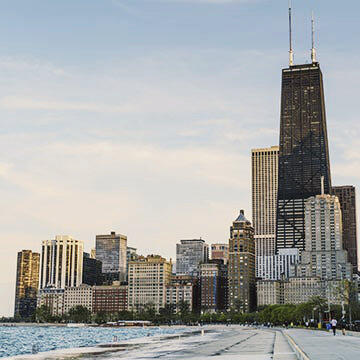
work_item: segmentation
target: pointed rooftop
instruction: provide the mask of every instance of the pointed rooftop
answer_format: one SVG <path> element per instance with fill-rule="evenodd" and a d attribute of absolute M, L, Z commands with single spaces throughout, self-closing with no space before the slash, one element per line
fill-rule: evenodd
<path fill-rule="evenodd" d="M 236 219 L 235 222 L 249 222 L 246 218 L 244 214 L 244 210 L 240 210 L 240 214 L 239 215 Z"/>

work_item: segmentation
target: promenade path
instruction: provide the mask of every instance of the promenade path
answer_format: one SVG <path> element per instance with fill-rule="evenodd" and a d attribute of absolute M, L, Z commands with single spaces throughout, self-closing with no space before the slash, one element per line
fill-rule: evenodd
<path fill-rule="evenodd" d="M 342 336 L 341 331 L 337 331 L 337 335 L 334 337 L 332 333 L 323 331 L 306 330 L 296 329 L 290 329 L 285 331 L 305 353 L 311 360 L 351 360 L 360 359 L 360 337 L 354 336 Z"/>

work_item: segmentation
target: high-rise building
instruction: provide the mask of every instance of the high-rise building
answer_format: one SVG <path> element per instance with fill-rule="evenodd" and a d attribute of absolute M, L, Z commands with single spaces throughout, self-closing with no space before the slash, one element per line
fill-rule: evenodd
<path fill-rule="evenodd" d="M 91 257 L 88 253 L 84 252 L 83 255 L 83 275 L 82 282 L 83 284 L 92 285 L 102 285 L 103 280 L 102 277 L 102 265 L 101 261 Z"/>
<path fill-rule="evenodd" d="M 102 270 L 104 277 L 104 281 L 111 284 L 113 280 L 114 281 L 126 281 L 127 259 L 127 237 L 123 235 L 112 232 L 107 235 L 96 235 L 96 259 L 102 261 Z"/>
<path fill-rule="evenodd" d="M 228 261 L 229 244 L 218 243 L 214 243 L 216 244 L 211 244 L 211 259 L 214 260 L 223 260 L 224 264 L 226 265 Z"/>
<path fill-rule="evenodd" d="M 258 280 L 256 286 L 257 284 L 257 307 L 262 306 L 282 304 L 284 303 L 283 298 L 283 281 L 267 280 Z"/>
<path fill-rule="evenodd" d="M 278 162 L 279 146 L 274 146 L 267 148 L 252 149 L 252 213 L 256 251 L 256 257 L 271 256 L 275 254 L 275 241 L 276 219 L 276 211 L 278 184 Z"/>
<path fill-rule="evenodd" d="M 190 312 L 193 310 L 194 286 L 195 286 L 191 278 L 187 279 L 174 279 L 172 276 L 171 284 L 166 287 L 166 304 L 173 306 L 174 312 L 177 313 L 181 310 L 181 303 L 184 302 L 188 304 Z"/>
<path fill-rule="evenodd" d="M 166 286 L 170 284 L 171 280 L 171 270 L 172 266 L 170 262 L 158 255 L 150 255 L 145 258 L 143 257 L 129 263 L 128 284 L 128 305 L 129 311 L 139 311 L 147 307 L 152 307 L 157 312 L 166 305 Z"/>
<path fill-rule="evenodd" d="M 230 228 L 229 251 L 228 274 L 228 287 L 229 307 L 238 309 L 247 312 L 252 311 L 256 305 L 255 261 L 255 253 L 254 230 L 250 222 L 245 217 L 244 212 L 242 209 L 239 215 Z"/>
<path fill-rule="evenodd" d="M 352 279 L 352 265 L 348 260 L 347 251 L 343 250 L 342 233 L 342 218 L 340 204 L 338 198 L 332 195 L 318 195 L 308 199 L 305 204 L 305 251 L 302 252 L 301 258 L 301 262 L 296 268 L 297 276 L 302 277 L 317 277 L 324 280 Z"/>
<path fill-rule="evenodd" d="M 201 300 L 201 312 L 215 312 L 227 309 L 228 286 L 227 267 L 222 259 L 213 259 L 205 263 L 200 264 L 200 278 Z"/>
<path fill-rule="evenodd" d="M 17 259 L 16 286 L 14 316 L 19 316 L 22 318 L 30 318 L 34 313 L 36 308 L 37 298 L 37 291 L 39 287 L 39 276 L 40 258 L 40 254 L 32 252 L 31 250 L 23 250 L 18 252 Z"/>
<path fill-rule="evenodd" d="M 80 286 L 73 287 L 69 287 L 65 288 L 64 292 L 63 309 L 64 314 L 68 313 L 70 310 L 76 306 L 82 306 L 87 308 L 91 313 L 93 306 L 93 287 L 85 284 L 81 284 Z"/>
<path fill-rule="evenodd" d="M 190 240 L 181 240 L 180 244 L 176 244 L 176 274 L 189 275 L 198 275 L 199 271 L 199 267 L 200 263 L 208 261 L 209 257 L 209 248 L 205 241 L 201 239 L 192 239 Z"/>
<path fill-rule="evenodd" d="M 332 194 L 328 146 L 324 95 L 323 76 L 319 64 L 316 60 L 314 45 L 312 49 L 312 63 L 302 65 L 293 65 L 292 46 L 290 40 L 290 56 L 289 67 L 282 70 L 282 81 L 279 160 L 277 208 L 276 241 L 276 249 L 297 247 L 301 250 L 305 250 L 305 202 L 309 197 L 321 194 L 321 178 L 323 177 L 324 194 Z"/>
<path fill-rule="evenodd" d="M 357 229 L 356 206 L 356 195 L 354 186 L 334 186 L 333 189 L 333 194 L 337 196 L 340 202 L 342 215 L 343 232 L 342 235 L 343 241 L 343 245 L 344 249 L 348 251 L 348 257 L 350 262 L 353 266 L 353 272 L 357 274 L 358 268 L 358 257 L 357 250 L 358 252 L 357 239 Z"/>
<path fill-rule="evenodd" d="M 50 287 L 59 289 L 71 286 L 69 287 L 79 286 L 82 282 L 83 258 L 83 242 L 66 235 L 57 235 L 54 240 L 43 240 L 42 245 L 40 283 L 40 287 L 41 289 Z"/>
<path fill-rule="evenodd" d="M 64 313 L 64 289 L 56 288 L 43 288 L 38 291 L 37 300 L 37 307 L 45 306 L 49 308 L 51 315 L 56 316 L 62 316 Z"/>

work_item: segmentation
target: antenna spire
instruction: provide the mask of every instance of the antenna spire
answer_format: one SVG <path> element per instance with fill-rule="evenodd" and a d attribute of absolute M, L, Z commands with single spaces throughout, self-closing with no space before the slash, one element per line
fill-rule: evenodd
<path fill-rule="evenodd" d="M 311 57 L 312 63 L 315 63 L 316 61 L 316 57 L 315 40 L 315 25 L 314 16 L 314 12 L 312 12 L 312 17 L 311 21 L 312 27 L 312 40 Z"/>
<path fill-rule="evenodd" d="M 292 66 L 294 61 L 294 57 L 292 45 L 292 9 L 291 0 L 289 0 L 289 66 Z"/>

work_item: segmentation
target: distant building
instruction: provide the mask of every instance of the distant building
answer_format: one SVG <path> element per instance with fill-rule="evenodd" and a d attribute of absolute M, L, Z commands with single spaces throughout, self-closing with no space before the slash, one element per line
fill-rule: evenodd
<path fill-rule="evenodd" d="M 62 316 L 64 313 L 64 289 L 50 288 L 43 288 L 38 291 L 37 302 L 37 307 L 45 306 L 48 307 L 52 316 Z"/>
<path fill-rule="evenodd" d="M 207 262 L 209 258 L 209 249 L 207 245 L 204 240 L 200 239 L 193 239 L 189 240 L 181 240 L 180 244 L 176 244 L 176 274 L 189 275 L 198 275 L 199 271 L 199 264 L 203 262 Z"/>
<path fill-rule="evenodd" d="M 215 244 L 211 244 L 211 259 L 216 260 L 223 260 L 224 264 L 226 265 L 228 261 L 229 251 L 229 244 L 217 243 Z"/>
<path fill-rule="evenodd" d="M 130 261 L 134 261 L 138 259 L 139 255 L 137 254 L 137 250 L 136 248 L 127 246 L 127 260 L 126 277 L 127 281 L 128 279 L 128 269 Z"/>
<path fill-rule="evenodd" d="M 66 235 L 57 235 L 54 240 L 43 240 L 42 245 L 40 283 L 40 287 L 41 289 L 49 287 L 61 289 L 61 288 L 79 286 L 82 282 L 83 258 L 83 242 Z"/>
<path fill-rule="evenodd" d="M 282 304 L 284 303 L 283 296 L 283 281 L 265 280 L 258 280 L 257 283 L 257 306 L 265 306 L 269 305 Z"/>
<path fill-rule="evenodd" d="M 96 248 L 92 248 L 90 254 L 90 258 L 96 259 Z"/>
<path fill-rule="evenodd" d="M 256 304 L 255 262 L 255 252 L 254 231 L 250 222 L 245 218 L 243 209 L 241 210 L 239 215 L 230 228 L 229 251 L 228 274 L 229 308 L 236 308 L 245 312 L 250 312 L 255 308 Z"/>
<path fill-rule="evenodd" d="M 102 265 L 101 261 L 94 258 L 91 258 L 89 254 L 84 252 L 83 255 L 83 277 L 82 282 L 83 284 L 92 285 L 102 285 L 103 280 L 102 277 Z"/>
<path fill-rule="evenodd" d="M 184 279 L 185 280 L 176 280 L 172 279 L 171 284 L 166 286 L 166 305 L 172 305 L 175 313 L 180 312 L 180 304 L 183 302 L 187 303 L 191 312 L 193 309 L 194 283 L 189 279 L 188 281 Z"/>
<path fill-rule="evenodd" d="M 64 314 L 68 313 L 70 309 L 76 306 L 82 306 L 87 308 L 91 313 L 93 306 L 93 300 L 92 302 L 93 294 L 93 289 L 90 285 L 83 284 L 77 287 L 69 287 L 65 288 L 64 292 L 63 311 Z"/>
<path fill-rule="evenodd" d="M 110 284 L 114 281 L 126 281 L 127 259 L 127 237 L 123 235 L 112 232 L 107 235 L 96 235 L 96 259 L 102 261 L 102 272 L 103 272 L 105 281 Z"/>
<path fill-rule="evenodd" d="M 266 261 L 269 261 L 271 256 L 275 255 L 276 210 L 278 185 L 278 166 L 279 146 L 271 146 L 273 147 L 254 149 L 252 151 L 252 218 L 254 230 L 254 235 L 256 250 L 256 277 L 271 278 L 273 275 L 266 272 L 270 268 L 262 266 L 264 262 L 263 257 L 268 257 Z"/>
<path fill-rule="evenodd" d="M 39 276 L 40 254 L 32 252 L 31 250 L 23 250 L 18 252 L 17 259 L 16 284 L 14 316 L 19 316 L 25 319 L 31 317 L 35 312 L 37 300 L 37 291 L 39 287 Z"/>
<path fill-rule="evenodd" d="M 201 312 L 215 312 L 227 309 L 228 303 L 227 299 L 228 297 L 228 285 L 227 268 L 223 260 L 217 259 L 213 259 L 205 263 L 200 264 L 200 279 L 201 301 Z"/>
<path fill-rule="evenodd" d="M 318 296 L 323 297 L 324 293 L 323 290 L 324 286 L 320 278 L 314 277 L 295 277 L 291 278 L 284 282 L 284 304 L 299 304 L 307 302 L 311 300 L 314 296 Z"/>
<path fill-rule="evenodd" d="M 138 311 L 148 306 L 154 308 L 156 312 L 157 312 L 166 305 L 166 287 L 171 283 L 171 270 L 172 264 L 160 256 L 156 255 L 150 255 L 145 258 L 144 257 L 129 263 L 128 286 L 128 307 L 130 311 Z"/>
<path fill-rule="evenodd" d="M 357 242 L 357 228 L 356 205 L 356 195 L 354 186 L 337 186 L 333 188 L 333 194 L 338 197 L 341 206 L 342 218 L 343 231 L 342 236 L 344 249 L 348 251 L 348 257 L 350 262 L 353 266 L 353 272 L 356 273 L 358 272 L 358 258 L 357 253 L 358 249 Z"/>
<path fill-rule="evenodd" d="M 285 278 L 289 278 L 290 276 L 294 276 L 295 268 L 299 261 L 299 249 L 295 248 L 288 248 L 286 249 L 279 249 L 278 254 L 269 256 L 263 256 L 257 257 L 257 268 L 256 277 L 265 280 L 279 280 Z"/>
<path fill-rule="evenodd" d="M 127 311 L 128 307 L 128 286 L 124 285 L 120 285 L 118 282 L 112 285 L 96 286 L 93 287 L 93 301 L 92 299 L 93 307 L 93 313 L 96 313 L 102 311 L 109 313 L 115 313 L 123 311 Z"/>
<path fill-rule="evenodd" d="M 352 266 L 348 261 L 347 251 L 343 250 L 342 233 L 342 218 L 339 200 L 336 196 L 330 195 L 318 195 L 308 199 L 305 204 L 305 251 L 302 252 L 301 258 L 301 262 L 296 268 L 296 273 L 298 277 L 318 277 L 323 280 L 337 280 L 342 278 L 352 280 Z"/>

